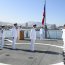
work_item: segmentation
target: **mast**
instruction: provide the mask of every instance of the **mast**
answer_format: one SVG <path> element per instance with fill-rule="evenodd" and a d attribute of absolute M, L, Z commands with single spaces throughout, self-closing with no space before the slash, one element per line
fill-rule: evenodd
<path fill-rule="evenodd" d="M 47 29 L 46 18 L 46 0 L 45 1 L 45 38 L 47 38 Z"/>

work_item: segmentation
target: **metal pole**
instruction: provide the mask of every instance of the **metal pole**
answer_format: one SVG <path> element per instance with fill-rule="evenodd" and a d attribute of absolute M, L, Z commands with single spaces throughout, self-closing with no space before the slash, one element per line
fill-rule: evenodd
<path fill-rule="evenodd" d="M 47 30 L 46 19 L 46 0 L 45 1 L 45 38 L 47 38 Z"/>

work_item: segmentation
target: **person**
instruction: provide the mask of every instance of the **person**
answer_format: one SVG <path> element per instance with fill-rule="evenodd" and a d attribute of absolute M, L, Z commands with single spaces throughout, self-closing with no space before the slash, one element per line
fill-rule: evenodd
<path fill-rule="evenodd" d="M 12 45 L 12 49 L 16 49 L 15 46 L 15 45 L 17 38 L 17 23 L 15 23 L 12 29 L 12 33 L 13 39 Z"/>
<path fill-rule="evenodd" d="M 31 29 L 30 36 L 31 41 L 30 46 L 30 50 L 33 51 L 34 51 L 34 45 L 36 38 L 36 32 L 35 27 L 36 29 L 36 25 L 37 24 L 33 25 L 33 29 Z"/>
<path fill-rule="evenodd" d="M 63 44 L 64 42 L 63 47 L 63 55 L 65 55 L 65 23 L 64 26 L 62 30 L 63 33 L 62 34 Z"/>
<path fill-rule="evenodd" d="M 42 30 L 43 26 L 40 30 L 40 40 L 43 40 L 43 28 Z"/>
<path fill-rule="evenodd" d="M 4 27 L 6 26 L 1 26 L 1 50 L 4 46 Z"/>

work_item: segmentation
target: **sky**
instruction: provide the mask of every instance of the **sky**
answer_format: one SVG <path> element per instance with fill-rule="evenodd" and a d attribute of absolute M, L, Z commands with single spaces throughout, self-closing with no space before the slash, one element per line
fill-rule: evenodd
<path fill-rule="evenodd" d="M 37 22 L 41 22 L 43 17 L 44 6 L 45 0 L 0 0 L 0 21 L 4 22 L 17 23 L 25 23 L 31 21 Z M 46 0 L 46 23 L 50 24 L 63 25 L 64 25 L 65 21 L 65 0 Z"/>

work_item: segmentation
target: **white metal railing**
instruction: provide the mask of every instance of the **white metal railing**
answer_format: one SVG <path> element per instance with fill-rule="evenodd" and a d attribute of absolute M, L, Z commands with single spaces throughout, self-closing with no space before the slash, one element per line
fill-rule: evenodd
<path fill-rule="evenodd" d="M 60 30 L 48 30 L 47 33 L 47 37 L 51 39 L 53 38 L 56 39 L 61 39 L 62 37 L 62 31 Z M 7 37 L 12 37 L 12 31 L 10 30 L 5 30 L 4 32 L 4 36 Z M 25 39 L 27 36 L 29 39 L 30 35 L 30 30 L 24 30 L 24 35 Z M 40 36 L 39 31 L 36 31 L 36 37 L 39 38 L 40 38 Z M 43 30 L 43 38 L 45 38 L 45 32 Z M 0 36 L 1 38 L 1 34 Z"/>
<path fill-rule="evenodd" d="M 62 39 L 62 31 L 60 30 L 47 30 L 47 38 L 54 39 Z M 39 38 L 40 38 L 40 35 L 38 30 L 36 33 L 36 37 Z M 43 30 L 43 38 L 45 38 L 45 32 Z M 28 37 L 30 37 L 30 29 L 28 32 Z M 26 31 L 23 33 L 25 33 L 24 35 L 26 38 Z"/>

